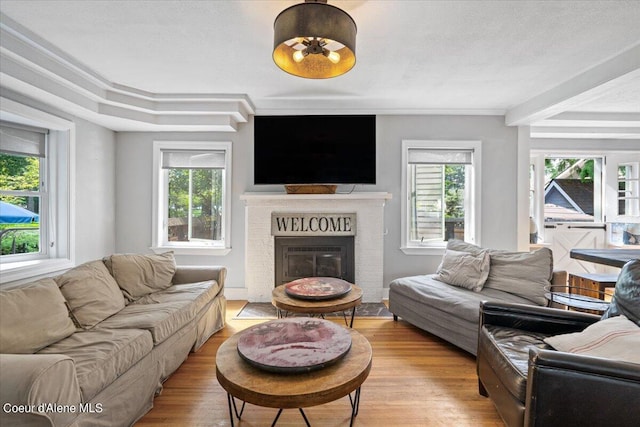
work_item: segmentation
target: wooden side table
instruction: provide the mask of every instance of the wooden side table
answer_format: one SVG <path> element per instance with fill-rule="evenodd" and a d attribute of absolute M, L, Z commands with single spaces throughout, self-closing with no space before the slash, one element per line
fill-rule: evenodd
<path fill-rule="evenodd" d="M 358 414 L 361 386 L 370 373 L 372 359 L 372 348 L 367 339 L 355 330 L 349 329 L 352 340 L 351 349 L 341 360 L 325 368 L 304 374 L 281 374 L 273 373 L 256 368 L 243 360 L 238 353 L 237 346 L 240 334 L 235 334 L 224 342 L 219 348 L 216 355 L 216 376 L 220 384 L 227 392 L 231 425 L 234 426 L 234 414 L 240 420 L 244 407 L 244 403 L 250 403 L 254 405 L 279 409 L 272 426 L 276 424 L 278 418 L 283 409 L 298 408 L 309 426 L 309 423 L 302 409 L 334 401 L 345 396 L 349 396 L 352 409 L 350 426 Z M 238 413 L 235 402 L 236 398 L 244 401 L 242 408 Z M 355 397 L 350 396 L 354 391 Z"/>
<path fill-rule="evenodd" d="M 286 312 L 301 313 L 313 315 L 322 315 L 335 312 L 352 310 L 350 322 L 348 322 L 345 314 L 345 323 L 352 328 L 354 320 L 356 308 L 361 303 L 363 292 L 361 288 L 356 285 L 352 285 L 352 290 L 344 296 L 336 299 L 313 301 L 293 298 L 286 294 L 283 284 L 272 290 L 272 304 L 277 308 L 278 317 L 284 317 L 282 311 Z"/>
<path fill-rule="evenodd" d="M 595 298 L 604 299 L 605 289 L 615 287 L 617 279 L 617 275 L 598 274 L 582 273 L 580 274 L 569 274 L 568 284 L 570 292 Z"/>

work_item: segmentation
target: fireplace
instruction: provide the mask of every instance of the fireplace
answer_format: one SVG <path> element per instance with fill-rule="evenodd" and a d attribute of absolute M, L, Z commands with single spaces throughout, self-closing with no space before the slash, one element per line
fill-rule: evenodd
<path fill-rule="evenodd" d="M 354 243 L 353 270 L 354 283 L 363 289 L 363 302 L 380 302 L 385 292 L 383 287 L 384 205 L 391 195 L 387 193 L 353 193 L 348 194 L 308 194 L 294 195 L 282 193 L 245 193 L 239 198 L 246 203 L 245 212 L 245 282 L 246 292 L 243 296 L 239 288 L 238 299 L 244 298 L 252 302 L 271 302 L 275 279 L 275 239 L 288 237 L 308 238 L 333 237 L 350 237 Z M 325 247 L 334 245 L 321 245 Z"/>
<path fill-rule="evenodd" d="M 283 237 L 275 236 L 275 255 L 274 259 L 275 279 L 275 287 L 293 280 L 305 277 L 334 277 L 342 279 L 351 283 L 355 283 L 354 236 L 327 236 Z"/>

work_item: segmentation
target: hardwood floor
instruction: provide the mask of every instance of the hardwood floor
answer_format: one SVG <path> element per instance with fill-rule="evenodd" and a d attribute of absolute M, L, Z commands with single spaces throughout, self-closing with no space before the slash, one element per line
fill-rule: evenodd
<path fill-rule="evenodd" d="M 353 425 L 371 427 L 422 426 L 504 426 L 491 401 L 478 394 L 475 360 L 473 356 L 402 321 L 395 322 L 391 319 L 356 319 L 353 327 L 370 340 L 373 350 L 372 371 L 362 387 L 360 410 Z M 227 309 L 227 326 L 215 335 L 196 353 L 192 353 L 177 371 L 165 382 L 163 393 L 154 400 L 154 407 L 135 426 L 230 426 L 226 393 L 218 383 L 215 374 L 215 355 L 220 344 L 233 334 L 261 321 L 253 320 L 234 320 L 233 317 L 243 305 L 245 301 L 229 301 Z M 349 426 L 350 410 L 349 398 L 345 397 L 332 403 L 304 409 L 313 427 Z M 236 421 L 236 427 L 270 426 L 277 410 L 247 405 L 240 422 Z M 277 426 L 304 426 L 304 421 L 297 410 L 285 410 L 278 421 Z"/>

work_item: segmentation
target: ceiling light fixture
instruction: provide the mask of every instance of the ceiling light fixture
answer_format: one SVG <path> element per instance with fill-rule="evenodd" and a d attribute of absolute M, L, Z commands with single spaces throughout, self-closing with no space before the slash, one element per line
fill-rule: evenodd
<path fill-rule="evenodd" d="M 294 5 L 282 11 L 276 18 L 274 24 L 274 44 L 273 59 L 277 66 L 289 74 L 301 77 L 315 79 L 321 79 L 335 77 L 341 75 L 352 69 L 356 62 L 355 51 L 355 45 L 357 28 L 353 19 L 344 11 L 334 6 L 327 4 L 327 0 L 305 0 L 305 3 Z"/>

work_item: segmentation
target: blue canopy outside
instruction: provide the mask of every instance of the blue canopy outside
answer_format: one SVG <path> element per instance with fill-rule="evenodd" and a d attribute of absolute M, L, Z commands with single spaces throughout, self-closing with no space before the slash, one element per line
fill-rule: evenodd
<path fill-rule="evenodd" d="M 39 222 L 39 215 L 21 207 L 11 204 L 6 202 L 0 201 L 0 223 L 32 223 Z"/>

